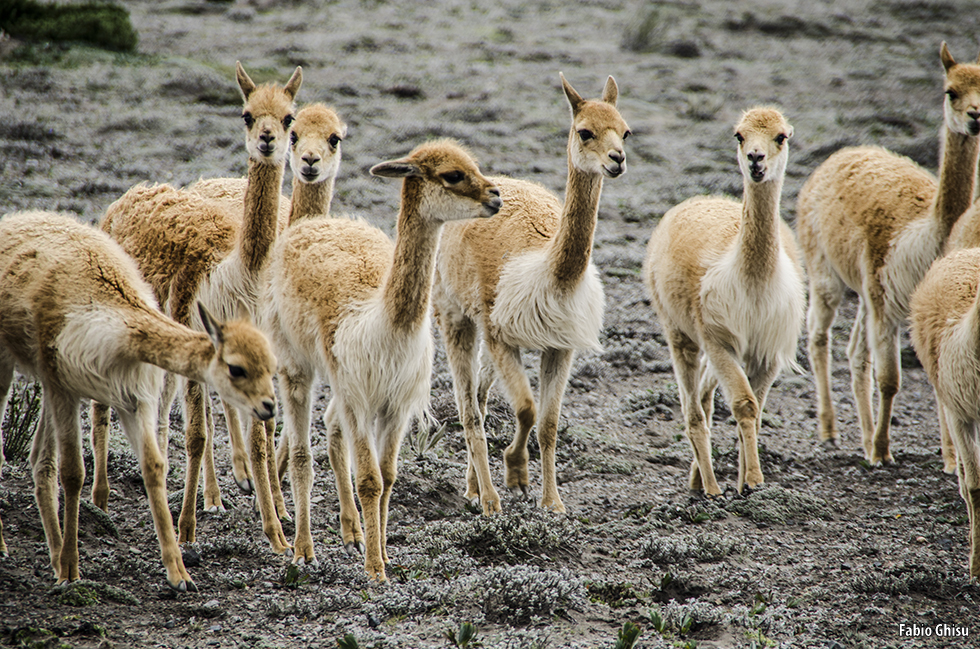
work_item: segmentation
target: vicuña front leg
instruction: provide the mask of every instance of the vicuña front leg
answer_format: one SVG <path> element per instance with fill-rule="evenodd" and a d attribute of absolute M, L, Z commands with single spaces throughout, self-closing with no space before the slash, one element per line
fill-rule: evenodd
<path fill-rule="evenodd" d="M 55 427 L 52 422 L 46 395 L 42 395 L 42 405 L 33 440 L 30 456 L 34 486 L 35 498 L 48 546 L 50 562 L 58 582 L 62 582 L 61 559 L 63 539 L 59 515 L 58 490 L 56 482 L 58 477 L 57 454 L 57 443 L 55 435 Z"/>
<path fill-rule="evenodd" d="M 872 443 L 874 435 L 874 425 L 872 399 L 873 370 L 867 336 L 867 311 L 863 300 L 860 299 L 847 349 L 854 397 L 862 436 L 862 444 L 866 460 L 871 461 L 872 455 Z"/>
<path fill-rule="evenodd" d="M 513 347 L 500 342 L 488 339 L 485 343 L 489 346 L 489 351 L 493 358 L 498 378 L 503 384 L 516 414 L 517 428 L 514 438 L 503 454 L 505 466 L 505 484 L 512 493 L 526 498 L 530 498 L 530 490 L 528 466 L 529 457 L 527 446 L 529 435 L 536 421 L 536 409 L 530 385 L 522 366 L 519 348 Z"/>
<path fill-rule="evenodd" d="M 341 427 L 339 415 L 336 411 L 335 400 L 331 399 L 323 418 L 328 434 L 328 450 L 330 463 L 335 476 L 335 481 L 338 493 L 342 541 L 348 554 L 352 556 L 356 553 L 364 554 L 366 550 L 359 512 L 356 505 L 351 477 L 350 462 L 350 450 Z"/>
<path fill-rule="evenodd" d="M 192 543 L 196 541 L 196 504 L 201 465 L 207 440 L 207 416 L 205 411 L 204 392 L 201 384 L 194 381 L 188 380 L 185 387 L 185 440 L 186 462 L 184 498 L 178 522 L 179 544 Z"/>
<path fill-rule="evenodd" d="M 250 472 L 250 460 L 248 448 L 244 442 L 242 433 L 243 427 L 243 419 L 237 408 L 223 399 L 222 401 L 223 410 L 231 448 L 233 476 L 240 490 L 245 494 L 252 494 L 254 490 L 254 481 Z"/>
<path fill-rule="evenodd" d="M 275 432 L 275 420 L 262 421 L 252 418 L 250 434 L 250 458 L 257 502 L 262 521 L 263 531 L 269 541 L 271 549 L 276 553 L 289 555 L 292 548 L 286 538 L 279 518 L 277 514 L 275 501 L 271 485 L 269 447 L 268 436 Z"/>
<path fill-rule="evenodd" d="M 824 282 L 811 281 L 810 290 L 811 300 L 807 317 L 808 339 L 808 351 L 812 366 L 818 401 L 819 436 L 826 446 L 835 447 L 839 444 L 839 432 L 837 427 L 830 380 L 832 363 L 830 331 L 842 296 L 843 285 L 832 269 L 822 271 L 828 279 Z"/>
<path fill-rule="evenodd" d="M 377 457 L 371 443 L 358 428 L 352 413 L 346 415 L 346 428 L 353 437 L 354 456 L 356 465 L 356 477 L 357 493 L 364 519 L 365 537 L 365 570 L 370 577 L 379 581 L 386 581 L 385 563 L 383 556 L 381 513 L 381 498 L 383 490 L 383 481 Z"/>
<path fill-rule="evenodd" d="M 541 414 L 537 429 L 537 435 L 541 452 L 543 494 L 540 506 L 557 512 L 566 512 L 558 492 L 556 473 L 556 455 L 557 431 L 562 401 L 570 372 L 574 354 L 572 350 L 546 350 L 542 352 L 540 368 L 541 394 L 540 400 Z"/>
<path fill-rule="evenodd" d="M 897 327 L 881 321 L 881 317 L 874 317 L 870 324 L 873 337 L 873 348 L 874 368 L 879 394 L 879 407 L 874 436 L 872 441 L 870 462 L 875 465 L 884 464 L 892 464 L 894 460 L 890 451 L 890 429 L 894 399 L 901 386 L 901 367 L 899 361 L 899 336 Z"/>
<path fill-rule="evenodd" d="M 92 401 L 90 411 L 90 417 L 91 429 L 90 434 L 93 453 L 93 473 L 92 500 L 95 505 L 104 511 L 108 513 L 108 496 L 110 491 L 107 474 L 108 437 L 110 433 L 110 407 L 100 403 Z"/>

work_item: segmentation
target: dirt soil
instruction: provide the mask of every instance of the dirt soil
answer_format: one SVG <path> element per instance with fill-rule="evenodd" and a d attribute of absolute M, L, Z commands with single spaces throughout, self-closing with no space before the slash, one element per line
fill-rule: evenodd
<path fill-rule="evenodd" d="M 675 2 L 659 5 L 631 0 L 470 2 L 144 0 L 126 2 L 140 36 L 139 55 L 118 55 L 81 47 L 0 45 L 0 213 L 27 208 L 69 210 L 92 222 L 127 188 L 143 180 L 188 184 L 201 177 L 244 176 L 246 165 L 233 63 L 239 59 L 257 80 L 286 80 L 296 64 L 305 68 L 299 104 L 318 100 L 333 104 L 350 126 L 333 211 L 357 214 L 392 233 L 399 187 L 365 171 L 431 137 L 452 136 L 470 146 L 487 172 L 529 178 L 563 192 L 568 109 L 557 78 L 560 70 L 586 96 L 598 96 L 609 73 L 620 83 L 620 108 L 635 136 L 627 141 L 628 174 L 604 184 L 594 254 L 607 292 L 603 352 L 578 355 L 565 399 L 558 450 L 560 492 L 569 514 L 558 516 L 506 497 L 503 515 L 484 519 L 464 502 L 465 452 L 441 342 L 432 383 L 432 408 L 447 430 L 432 444 L 413 431 L 404 449 L 389 522 L 390 582 L 373 584 L 340 544 L 336 494 L 320 419 L 315 417 L 314 535 L 320 566 L 297 573 L 269 549 L 251 503 L 234 484 L 221 417 L 216 452 L 226 513 L 199 513 L 197 561 L 188 567 L 201 592 L 178 595 L 168 589 L 134 454 L 118 434 L 111 449 L 109 515 L 84 505 L 80 540 L 83 583 L 55 591 L 26 459 L 10 458 L 0 481 L 0 511 L 11 556 L 0 560 L 0 645 L 42 647 L 329 647 L 350 633 L 361 647 L 449 647 L 446 632 L 473 621 L 486 648 L 613 647 L 625 621 L 641 626 L 640 647 L 851 647 L 980 646 L 980 588 L 967 582 L 967 517 L 954 477 L 943 474 L 933 393 L 904 337 L 904 380 L 893 418 L 894 467 L 870 468 L 862 457 L 844 350 L 856 306 L 852 295 L 834 326 L 834 389 L 843 439 L 840 450 L 827 452 L 817 441 L 812 375 L 783 374 L 771 393 L 760 444 L 766 486 L 745 497 L 734 493 L 737 454 L 733 420 L 720 398 L 714 417 L 715 467 L 726 494 L 715 503 L 687 491 L 689 451 L 665 341 L 642 286 L 640 268 L 648 235 L 666 209 L 692 195 L 742 192 L 731 129 L 743 109 L 763 103 L 780 106 L 794 127 L 782 212 L 791 223 L 799 186 L 822 160 L 843 145 L 880 143 L 936 171 L 943 96 L 939 46 L 944 39 L 959 61 L 976 57 L 980 14 L 950 0 Z M 488 430 L 495 481 L 502 490 L 501 452 L 515 430 L 504 396 L 493 392 Z M 170 487 L 175 516 L 183 482 L 183 439 L 177 414 L 172 420 Z M 532 483 L 540 478 L 537 448 L 532 441 Z M 909 628 L 930 630 L 931 637 L 905 637 Z M 803 334 L 797 360 L 808 369 Z M 330 391 L 325 386 L 315 407 L 322 411 Z M 537 353 L 524 358 L 535 377 Z"/>

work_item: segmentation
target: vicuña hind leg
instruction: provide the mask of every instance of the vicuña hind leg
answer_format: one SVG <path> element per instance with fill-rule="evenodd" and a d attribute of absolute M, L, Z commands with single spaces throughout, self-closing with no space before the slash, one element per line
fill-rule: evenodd
<path fill-rule="evenodd" d="M 462 313 L 443 309 L 439 315 L 440 328 L 446 346 L 448 359 L 453 377 L 458 413 L 464 429 L 467 451 L 467 499 L 474 503 L 481 503 L 484 515 L 501 511 L 499 496 L 493 485 L 489 467 L 488 449 L 484 426 L 484 418 L 480 408 L 478 378 L 479 373 L 477 338 L 477 328 L 474 322 Z"/>
<path fill-rule="evenodd" d="M 879 394 L 879 407 L 874 436 L 872 440 L 870 462 L 875 465 L 893 463 L 893 458 L 890 452 L 890 428 L 894 399 L 901 386 L 901 368 L 899 360 L 899 337 L 897 325 L 893 325 L 883 322 L 880 317 L 873 317 L 870 324 L 873 337 L 873 356 L 875 376 Z"/>
<path fill-rule="evenodd" d="M 505 484 L 512 493 L 526 498 L 530 497 L 527 441 L 536 419 L 536 409 L 530 384 L 522 366 L 519 349 L 492 339 L 485 340 L 494 361 L 497 377 L 502 383 L 509 398 L 517 418 L 517 430 L 514 438 L 503 454 L 505 466 Z"/>
<path fill-rule="evenodd" d="M 872 386 L 873 370 L 867 336 L 867 312 L 863 299 L 859 302 L 847 350 L 850 367 L 853 393 L 862 435 L 862 443 L 866 459 L 870 461 L 872 454 L 872 442 L 874 434 L 874 426 L 872 402 Z"/>
<path fill-rule="evenodd" d="M 90 422 L 91 426 L 90 435 L 93 453 L 93 482 L 91 495 L 93 503 L 103 511 L 108 512 L 108 497 L 110 489 L 108 481 L 107 472 L 108 437 L 110 433 L 110 407 L 92 400 L 90 410 Z"/>
<path fill-rule="evenodd" d="M 810 286 L 810 303 L 807 317 L 808 339 L 808 351 L 815 381 L 818 403 L 819 434 L 821 440 L 831 447 L 838 446 L 839 435 L 832 397 L 832 390 L 830 381 L 832 362 L 830 332 L 843 292 L 843 286 L 838 278 L 830 279 L 829 272 L 825 270 L 827 277 L 822 281 L 812 280 Z"/>
<path fill-rule="evenodd" d="M 937 400 L 937 411 L 939 420 L 941 439 L 941 451 L 944 462 L 944 466 L 943 471 L 948 474 L 953 475 L 957 474 L 957 454 L 954 442 L 951 435 L 942 403 Z"/>
<path fill-rule="evenodd" d="M 52 393 L 48 400 L 50 423 L 54 429 L 59 458 L 59 474 L 64 496 L 64 513 L 63 538 L 58 565 L 58 583 L 74 581 L 79 580 L 78 517 L 81 491 L 85 473 L 81 450 L 81 432 L 77 400 L 56 390 L 45 389 L 45 397 Z M 52 512 L 52 516 L 57 522 L 57 512 Z"/>
<path fill-rule="evenodd" d="M 46 390 L 42 395 L 41 410 L 32 442 L 30 457 L 34 486 L 34 492 L 49 552 L 49 557 L 57 582 L 62 582 L 60 560 L 63 544 L 63 539 L 59 515 L 58 490 L 56 482 L 58 475 L 58 453 L 55 427 L 50 412 L 49 398 Z"/>
<path fill-rule="evenodd" d="M 701 371 L 700 349 L 696 342 L 680 331 L 667 329 L 665 331 L 678 384 L 687 435 L 694 455 L 689 478 L 689 485 L 692 490 L 703 490 L 707 496 L 721 495 L 713 470 L 710 435 L 700 397 Z"/>
<path fill-rule="evenodd" d="M 947 413 L 947 423 L 949 424 L 951 436 L 955 442 L 958 459 L 959 487 L 967 508 L 970 526 L 970 542 L 971 546 L 969 568 L 971 581 L 980 581 L 980 447 L 977 443 L 977 427 L 975 422 L 963 421 Z"/>

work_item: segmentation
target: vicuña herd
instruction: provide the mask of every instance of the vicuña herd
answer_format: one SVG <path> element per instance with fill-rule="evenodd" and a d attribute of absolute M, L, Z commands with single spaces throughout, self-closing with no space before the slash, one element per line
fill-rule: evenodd
<path fill-rule="evenodd" d="M 586 100 L 560 76 L 571 114 L 564 200 L 532 182 L 484 175 L 471 154 L 455 141 L 435 140 L 370 169 L 374 176 L 402 179 L 395 241 L 359 217 L 333 216 L 330 206 L 347 126 L 333 110 L 319 103 L 295 111 L 303 71 L 298 67 L 286 84 L 255 84 L 239 63 L 248 177 L 204 179 L 187 188 L 140 183 L 109 206 L 98 231 L 68 215 L 36 211 L 9 214 L 0 221 L 0 411 L 6 404 L 15 368 L 41 382 L 43 397 L 31 455 L 36 498 L 58 584 L 79 579 L 78 514 L 83 478 L 79 400 L 91 400 L 95 505 L 108 508 L 107 441 L 112 407 L 139 459 L 169 584 L 178 591 L 196 590 L 177 545 L 195 541 L 197 487 L 203 462 L 205 509 L 223 510 L 213 459 L 214 421 L 208 387 L 219 393 L 231 442 L 233 475 L 241 490 L 254 493 L 270 548 L 300 564 L 316 562 L 310 512 L 312 491 L 311 415 L 316 379 L 329 383 L 332 396 L 323 418 L 339 499 L 342 542 L 350 554 L 361 554 L 372 578 L 386 579 L 386 524 L 400 447 L 410 422 L 427 410 L 434 351 L 433 313 L 445 344 L 467 451 L 466 496 L 488 516 L 505 506 L 493 483 L 484 424 L 489 389 L 499 379 L 516 415 L 516 435 L 503 454 L 504 486 L 520 499 L 532 494 L 527 443 L 534 427 L 541 450 L 541 507 L 564 513 L 556 476 L 556 441 L 562 402 L 575 351 L 600 348 L 604 292 L 591 255 L 603 181 L 625 175 L 629 126 L 617 108 L 619 88 L 610 76 L 599 99 Z M 980 63 L 956 63 L 943 42 L 939 56 L 945 73 L 943 137 L 939 180 L 907 158 L 876 147 L 842 148 L 816 169 L 798 194 L 796 237 L 779 213 L 793 127 L 774 106 L 748 109 L 735 126 L 736 156 L 743 180 L 743 197 L 694 196 L 666 212 L 650 238 L 642 274 L 669 347 L 692 452 L 689 487 L 713 498 L 723 493 L 713 471 L 710 432 L 716 390 L 719 386 L 738 426 L 738 492 L 764 483 L 757 442 L 767 395 L 781 370 L 794 369 L 809 287 L 808 340 L 817 393 L 819 438 L 836 447 L 839 436 L 830 390 L 830 328 L 847 286 L 860 297 L 848 354 L 864 453 L 871 464 L 892 463 L 888 426 L 900 381 L 898 341 L 903 320 L 911 318 L 913 343 L 936 391 L 945 470 L 957 473 L 970 518 L 970 577 L 980 577 L 980 200 L 972 206 L 980 147 Z M 183 385 L 187 478 L 176 536 L 166 497 L 167 440 L 170 406 Z M 537 404 L 521 360 L 521 349 L 540 350 L 540 392 Z M 296 519 L 294 541 L 286 539 L 280 520 L 290 518 L 279 483 L 289 473 Z M 275 375 L 283 408 L 283 439 L 275 449 Z M 286 160 L 294 173 L 291 197 L 281 195 Z M 59 522 L 57 476 L 64 489 L 64 523 Z M 878 387 L 878 413 L 873 413 L 873 381 Z"/>

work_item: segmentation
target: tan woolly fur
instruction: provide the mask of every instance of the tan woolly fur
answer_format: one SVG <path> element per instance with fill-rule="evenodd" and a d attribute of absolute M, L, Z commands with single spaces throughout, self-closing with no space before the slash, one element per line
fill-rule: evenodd
<path fill-rule="evenodd" d="M 710 432 L 715 390 L 719 384 L 738 426 L 739 465 L 737 490 L 764 483 L 757 447 L 761 416 L 770 387 L 781 370 L 796 367 L 795 352 L 805 306 L 804 277 L 793 233 L 779 215 L 780 198 L 793 128 L 775 108 L 755 108 L 746 112 L 735 128 L 738 161 L 743 177 L 743 202 L 724 197 L 694 197 L 669 210 L 652 233 L 642 272 L 668 343 L 679 388 L 687 435 L 694 453 L 689 480 L 690 488 L 714 496 L 721 493 L 713 471 Z"/>
<path fill-rule="evenodd" d="M 977 295 L 980 284 L 980 249 L 972 248 L 953 252 L 933 264 L 911 297 L 910 312 L 912 342 L 936 393 L 940 416 L 944 421 L 954 447 L 961 494 L 966 503 L 969 518 L 971 547 L 969 563 L 969 574 L 972 580 L 980 580 L 980 443 L 977 438 L 977 426 L 980 421 L 980 302 Z"/>
<path fill-rule="evenodd" d="M 616 178 L 626 172 L 625 139 L 631 131 L 616 108 L 618 88 L 612 76 L 607 79 L 601 100 L 586 100 L 560 75 L 565 96 L 570 106 L 572 123 L 567 141 L 568 173 L 564 205 L 556 196 L 534 183 L 506 178 L 490 178 L 499 186 L 505 206 L 491 220 L 447 225 L 443 237 L 433 298 L 453 377 L 458 411 L 465 433 L 468 460 L 466 497 L 490 514 L 501 510 L 500 500 L 491 480 L 484 424 L 488 392 L 495 377 L 501 381 L 517 416 L 516 436 L 504 452 L 506 487 L 525 498 L 530 495 L 527 442 L 535 422 L 541 450 L 543 491 L 540 506 L 556 511 L 566 511 L 556 488 L 555 451 L 560 409 L 575 349 L 598 349 L 605 296 L 595 267 L 590 260 L 603 177 Z M 520 348 L 541 350 L 540 415 L 520 359 Z"/>
<path fill-rule="evenodd" d="M 165 371 L 213 385 L 225 400 L 266 420 L 275 416 L 275 395 L 272 380 L 277 364 L 267 339 L 254 327 L 243 322 L 218 323 L 200 306 L 200 317 L 208 333 L 197 332 L 168 318 L 159 310 L 151 287 L 143 279 L 131 258 L 107 235 L 66 215 L 44 211 L 9 214 L 0 221 L 0 411 L 5 407 L 16 367 L 42 384 L 42 406 L 31 454 L 36 499 L 58 583 L 79 580 L 78 527 L 79 500 L 85 471 L 82 460 L 79 401 L 94 400 L 116 409 L 122 428 L 138 457 L 170 587 L 180 591 L 198 590 L 184 566 L 176 540 L 166 494 L 166 459 L 156 439 L 157 418 Z M 64 489 L 64 528 L 59 524 L 57 477 Z"/>
<path fill-rule="evenodd" d="M 263 303 L 262 326 L 269 333 L 281 362 L 279 374 L 296 523 L 294 561 L 301 564 L 316 561 L 310 526 L 312 471 L 310 428 L 312 386 L 317 375 L 328 381 L 334 395 L 323 418 L 329 432 L 329 456 L 340 498 L 342 539 L 348 552 L 364 551 L 366 572 L 374 579 L 385 580 L 387 512 L 402 438 L 412 418 L 427 409 L 434 347 L 430 323 L 430 294 L 439 238 L 444 222 L 492 216 L 501 206 L 499 192 L 464 149 L 449 140 L 422 144 L 406 157 L 374 166 L 373 175 L 404 179 L 395 245 L 379 230 L 359 221 L 342 218 L 306 217 L 290 226 L 274 250 Z M 351 458 L 364 522 L 363 532 L 351 485 Z"/>
<path fill-rule="evenodd" d="M 201 329 L 191 305 L 198 300 L 221 319 L 248 317 L 253 319 L 268 257 L 280 229 L 280 199 L 285 163 L 289 152 L 288 135 L 295 113 L 294 100 L 302 82 L 302 70 L 298 67 L 284 87 L 274 83 L 255 85 L 239 62 L 236 77 L 244 99 L 243 116 L 248 163 L 247 187 L 242 202 L 206 198 L 198 192 L 178 189 L 168 185 L 136 185 L 108 208 L 101 225 L 135 260 L 165 311 L 180 323 Z M 205 386 L 192 380 L 185 385 L 184 404 L 187 463 L 184 500 L 178 524 L 180 543 L 195 542 L 197 488 L 203 460 L 205 509 L 212 511 L 223 509 L 213 461 L 213 417 Z M 289 548 L 278 517 L 269 479 L 269 469 L 274 470 L 273 421 L 267 421 L 259 435 L 253 428 L 247 454 L 241 431 L 241 414 L 230 403 L 223 404 L 233 453 L 233 468 L 236 481 L 245 492 L 256 491 L 264 531 L 275 553 L 288 552 Z M 108 491 L 104 459 L 105 424 L 109 421 L 101 405 L 93 405 L 93 444 L 97 449 L 93 498 L 103 509 Z M 160 415 L 160 437 L 165 440 L 169 410 L 175 391 L 174 382 L 168 380 Z"/>
<path fill-rule="evenodd" d="M 891 463 L 890 424 L 893 402 L 902 382 L 898 350 L 899 330 L 908 314 L 910 296 L 934 260 L 943 254 L 952 228 L 972 202 L 980 143 L 980 62 L 960 64 L 952 58 L 944 41 L 939 52 L 945 75 L 944 122 L 939 180 L 908 159 L 877 147 L 844 148 L 831 156 L 814 171 L 800 191 L 797 206 L 797 229 L 809 276 L 808 349 L 817 389 L 820 438 L 828 445 L 837 446 L 839 435 L 830 387 L 830 330 L 846 286 L 856 291 L 860 300 L 847 351 L 865 458 L 873 464 Z M 947 472 L 955 470 L 952 448 L 944 435 L 943 449 Z M 873 379 L 878 383 L 878 413 L 873 415 Z"/>

